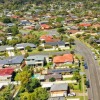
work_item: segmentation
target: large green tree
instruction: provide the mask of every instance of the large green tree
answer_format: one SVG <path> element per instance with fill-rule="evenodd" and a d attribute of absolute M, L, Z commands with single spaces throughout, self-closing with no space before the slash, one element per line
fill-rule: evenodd
<path fill-rule="evenodd" d="M 46 90 L 46 89 L 39 87 L 40 88 L 36 88 L 34 91 L 34 93 L 33 93 L 31 98 L 33 99 L 31 100 L 47 100 L 49 96 L 47 91 Z"/>
<path fill-rule="evenodd" d="M 26 85 L 26 88 L 28 92 L 33 92 L 35 88 L 42 86 L 40 85 L 40 81 L 39 80 L 34 78 L 35 79 L 31 79 Z"/>
<path fill-rule="evenodd" d="M 16 81 L 20 81 L 22 86 L 25 86 L 29 81 L 31 77 L 31 73 L 30 72 L 25 70 L 25 71 L 18 72 L 15 78 Z"/>

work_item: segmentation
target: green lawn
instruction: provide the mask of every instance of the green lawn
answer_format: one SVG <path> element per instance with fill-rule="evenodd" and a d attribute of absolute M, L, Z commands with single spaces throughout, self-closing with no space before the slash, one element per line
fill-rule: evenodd
<path fill-rule="evenodd" d="M 79 84 L 74 84 L 73 86 L 74 90 L 79 90 Z"/>
<path fill-rule="evenodd" d="M 31 33 L 39 36 L 40 37 L 42 35 L 49 34 L 45 31 L 32 31 Z"/>
<path fill-rule="evenodd" d="M 73 78 L 65 78 L 63 79 L 64 81 L 69 80 L 73 80 Z"/>

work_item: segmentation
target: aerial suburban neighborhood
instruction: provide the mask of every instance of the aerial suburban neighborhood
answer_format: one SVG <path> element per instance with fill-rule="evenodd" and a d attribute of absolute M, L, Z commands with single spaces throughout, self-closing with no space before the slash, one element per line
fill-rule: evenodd
<path fill-rule="evenodd" d="M 0 0 L 0 100 L 100 100 L 100 0 Z"/>

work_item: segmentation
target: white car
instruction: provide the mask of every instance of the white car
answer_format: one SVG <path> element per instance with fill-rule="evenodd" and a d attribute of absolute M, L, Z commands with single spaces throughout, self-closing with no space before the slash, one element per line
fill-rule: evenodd
<path fill-rule="evenodd" d="M 69 93 L 68 96 L 74 96 L 74 95 Z"/>
<path fill-rule="evenodd" d="M 97 56 L 94 56 L 94 59 L 97 60 Z"/>
<path fill-rule="evenodd" d="M 72 92 L 70 93 L 75 96 L 76 96 L 76 93 Z"/>
<path fill-rule="evenodd" d="M 69 96 L 75 96 L 77 95 L 73 92 L 72 92 L 67 95 Z"/>

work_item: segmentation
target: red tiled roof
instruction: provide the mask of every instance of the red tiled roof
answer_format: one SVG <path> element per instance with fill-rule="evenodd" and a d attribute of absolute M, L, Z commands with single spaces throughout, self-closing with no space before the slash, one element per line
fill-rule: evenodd
<path fill-rule="evenodd" d="M 0 76 L 11 75 L 13 73 L 14 69 L 12 68 L 3 68 L 1 69 L 0 70 Z"/>
<path fill-rule="evenodd" d="M 39 38 L 41 39 L 45 39 L 43 40 L 49 39 L 53 39 L 53 36 L 46 35 L 43 35 Z"/>
<path fill-rule="evenodd" d="M 51 27 L 49 25 L 45 24 L 41 24 L 41 28 L 44 29 L 49 29 Z"/>
<path fill-rule="evenodd" d="M 53 58 L 53 62 L 56 63 L 60 63 L 69 62 L 73 62 L 73 55 L 71 54 L 65 54 L 62 56 L 57 56 Z"/>
<path fill-rule="evenodd" d="M 79 26 L 81 26 L 88 27 L 92 25 L 89 23 L 80 23 Z"/>
<path fill-rule="evenodd" d="M 16 19 L 20 17 L 18 16 L 15 15 L 11 16 L 11 17 Z"/>
<path fill-rule="evenodd" d="M 40 40 L 44 40 L 46 42 L 55 42 L 60 40 L 58 39 L 54 39 L 53 36 L 46 35 L 42 35 L 40 38 Z"/>

